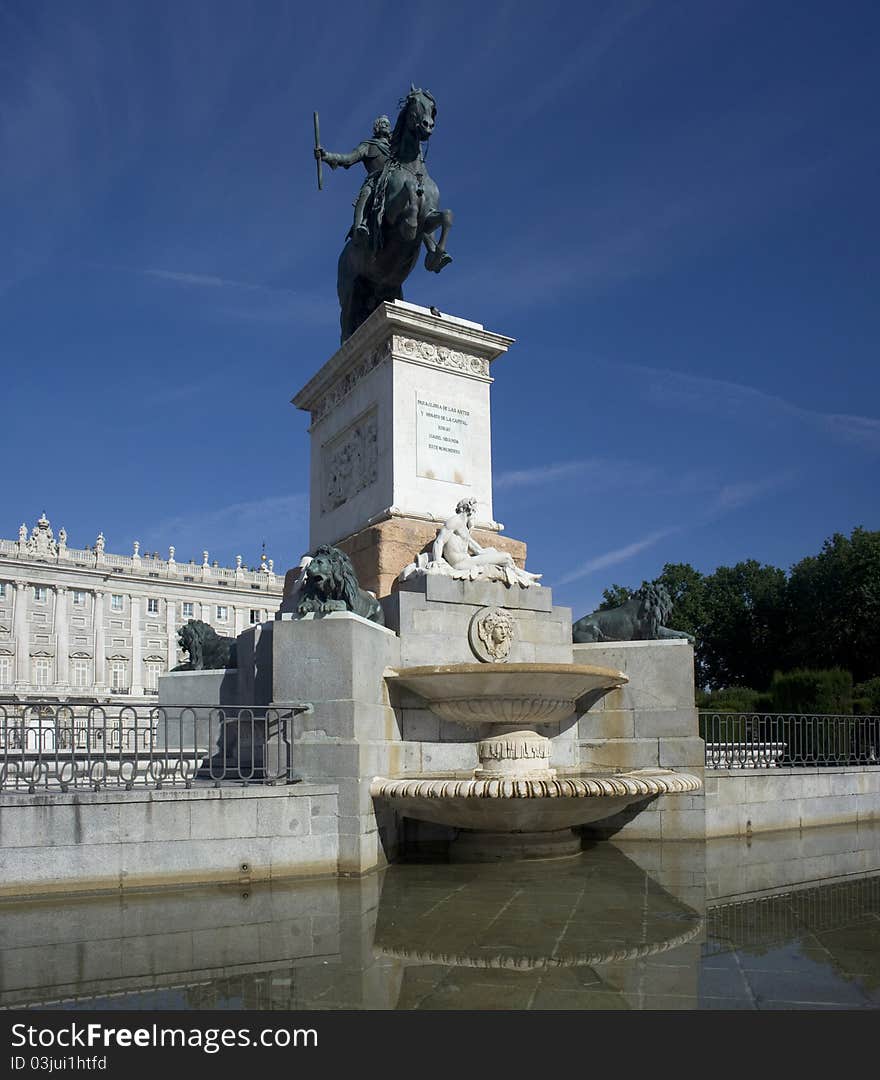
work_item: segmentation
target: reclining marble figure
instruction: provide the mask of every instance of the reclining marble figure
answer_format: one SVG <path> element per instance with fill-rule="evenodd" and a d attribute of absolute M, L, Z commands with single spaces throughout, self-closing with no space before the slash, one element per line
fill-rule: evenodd
<path fill-rule="evenodd" d="M 541 575 L 531 573 L 517 567 L 511 554 L 492 547 L 482 547 L 471 534 L 476 514 L 476 499 L 467 498 L 459 501 L 453 515 L 444 522 L 433 544 L 430 559 L 424 552 L 401 572 L 400 579 L 404 581 L 414 576 L 437 574 L 463 580 L 478 580 L 501 581 L 510 586 L 517 585 L 526 588 L 538 584 Z"/>

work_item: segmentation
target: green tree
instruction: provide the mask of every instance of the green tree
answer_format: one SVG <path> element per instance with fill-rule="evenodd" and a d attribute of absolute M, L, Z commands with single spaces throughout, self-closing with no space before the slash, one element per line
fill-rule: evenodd
<path fill-rule="evenodd" d="M 654 579 L 653 584 L 664 587 L 672 598 L 673 608 L 669 620 L 670 627 L 692 633 L 698 641 L 706 618 L 705 599 L 705 576 L 688 563 L 678 564 L 667 563 L 658 577 Z"/>
<path fill-rule="evenodd" d="M 617 584 L 613 584 L 602 591 L 602 600 L 597 610 L 608 610 L 620 606 L 632 597 L 635 593 L 629 587 Z"/>
<path fill-rule="evenodd" d="M 763 690 L 768 687 L 786 649 L 786 576 L 783 570 L 750 559 L 730 567 L 720 567 L 705 579 L 704 604 L 704 622 L 701 643 L 701 683 L 712 687 L 747 686 Z"/>
<path fill-rule="evenodd" d="M 840 668 L 850 672 L 859 684 L 880 676 L 880 532 L 856 528 L 849 537 L 837 533 L 826 540 L 820 553 L 797 562 L 788 576 L 782 569 L 749 559 L 730 567 L 722 566 L 706 576 L 689 564 L 667 563 L 653 584 L 664 585 L 674 602 L 668 625 L 695 635 L 697 684 L 703 690 L 750 686 L 762 693 L 768 692 L 775 670 Z M 634 594 L 629 587 L 615 584 L 604 591 L 601 609 L 617 606 Z M 856 694 L 861 709 L 869 707 L 873 694 Z"/>
<path fill-rule="evenodd" d="M 815 668 L 841 667 L 851 671 L 856 681 L 860 682 L 880 674 L 880 532 L 856 528 L 849 538 L 838 532 L 826 540 L 820 554 L 803 559 L 792 568 L 788 586 L 788 614 L 791 631 L 791 665 Z"/>

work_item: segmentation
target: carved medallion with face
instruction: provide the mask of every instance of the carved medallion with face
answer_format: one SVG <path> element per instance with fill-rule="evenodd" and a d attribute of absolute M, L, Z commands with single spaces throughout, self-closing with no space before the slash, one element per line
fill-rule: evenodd
<path fill-rule="evenodd" d="M 469 628 L 469 639 L 472 650 L 479 659 L 485 662 L 505 662 L 509 660 L 511 648 L 515 635 L 515 623 L 509 612 L 499 608 L 492 607 L 482 609 L 473 616 Z"/>

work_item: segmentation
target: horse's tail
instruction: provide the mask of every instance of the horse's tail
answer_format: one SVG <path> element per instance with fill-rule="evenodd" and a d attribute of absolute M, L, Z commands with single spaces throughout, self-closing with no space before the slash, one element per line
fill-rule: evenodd
<path fill-rule="evenodd" d="M 373 284 L 360 273 L 359 261 L 360 253 L 349 240 L 342 251 L 338 263 L 337 291 L 340 307 L 341 340 L 343 343 L 372 312 L 376 306 Z"/>

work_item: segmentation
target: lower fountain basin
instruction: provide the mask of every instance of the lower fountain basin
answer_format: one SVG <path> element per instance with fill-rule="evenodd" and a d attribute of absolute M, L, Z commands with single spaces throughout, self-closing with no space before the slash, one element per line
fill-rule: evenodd
<path fill-rule="evenodd" d="M 582 772 L 549 779 L 515 780 L 493 780 L 446 777 L 374 778 L 370 790 L 373 797 L 388 801 L 401 816 L 476 832 L 473 837 L 465 837 L 467 848 L 474 858 L 523 858 L 573 854 L 581 845 L 570 829 L 611 817 L 631 805 L 659 795 L 687 794 L 701 789 L 701 780 L 692 774 L 662 769 L 646 769 L 602 774 Z"/>

